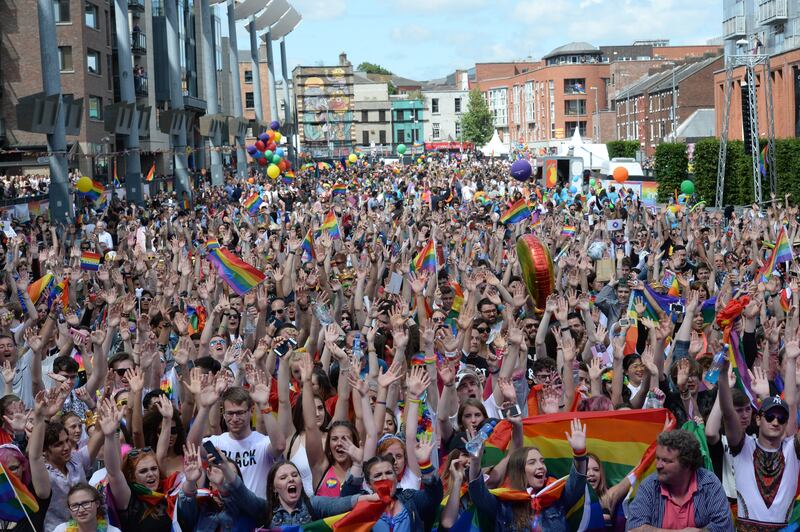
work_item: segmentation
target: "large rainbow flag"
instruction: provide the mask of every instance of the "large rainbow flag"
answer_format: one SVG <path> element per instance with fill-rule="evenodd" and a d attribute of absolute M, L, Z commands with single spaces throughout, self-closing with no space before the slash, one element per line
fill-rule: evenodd
<path fill-rule="evenodd" d="M 216 268 L 219 275 L 238 295 L 242 296 L 251 290 L 265 279 L 264 273 L 247 263 L 226 249 L 219 246 L 217 241 L 213 240 L 207 242 L 208 258 Z"/>
<path fill-rule="evenodd" d="M 154 161 L 152 165 L 145 177 L 145 182 L 152 182 L 154 178 L 155 175 L 156 165 Z"/>
<path fill-rule="evenodd" d="M 0 519 L 17 523 L 30 519 L 29 514 L 38 512 L 39 508 L 38 502 L 28 489 L 13 473 L 7 472 L 0 462 Z"/>

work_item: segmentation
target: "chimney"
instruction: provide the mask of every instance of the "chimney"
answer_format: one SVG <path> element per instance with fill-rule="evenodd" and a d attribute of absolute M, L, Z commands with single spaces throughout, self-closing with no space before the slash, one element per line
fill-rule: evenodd
<path fill-rule="evenodd" d="M 339 66 L 350 66 L 351 63 L 349 61 L 345 52 L 341 52 L 339 55 Z"/>

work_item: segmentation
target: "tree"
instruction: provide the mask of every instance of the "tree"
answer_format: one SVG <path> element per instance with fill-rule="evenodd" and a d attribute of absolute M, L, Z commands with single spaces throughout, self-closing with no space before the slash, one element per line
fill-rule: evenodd
<path fill-rule="evenodd" d="M 606 142 L 609 155 L 609 159 L 626 157 L 624 158 L 634 158 L 640 147 L 639 143 L 636 141 L 631 141 L 618 140 L 614 141 Z"/>
<path fill-rule="evenodd" d="M 688 159 L 686 145 L 681 143 L 661 143 L 656 148 L 654 169 L 656 179 L 658 183 L 658 201 L 666 203 L 672 198 L 674 191 L 680 190 L 681 182 L 687 177 Z"/>
<path fill-rule="evenodd" d="M 392 72 L 384 68 L 379 65 L 367 62 L 363 62 L 357 66 L 357 70 L 364 72 L 368 74 L 375 74 L 392 75 Z"/>
<path fill-rule="evenodd" d="M 474 143 L 477 146 L 485 145 L 491 138 L 494 131 L 493 117 L 481 92 L 477 89 L 473 89 L 469 95 L 469 99 L 466 113 L 462 114 L 462 130 L 464 140 Z"/>

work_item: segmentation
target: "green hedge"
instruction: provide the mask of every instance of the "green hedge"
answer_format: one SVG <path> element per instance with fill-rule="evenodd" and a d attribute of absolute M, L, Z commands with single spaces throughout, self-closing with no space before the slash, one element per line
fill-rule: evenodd
<path fill-rule="evenodd" d="M 688 160 L 686 145 L 682 143 L 661 143 L 656 147 L 654 168 L 656 181 L 658 182 L 658 201 L 666 203 L 672 198 L 675 190 L 680 190 L 680 183 L 687 178 Z"/>
<path fill-rule="evenodd" d="M 614 141 L 606 142 L 610 160 L 611 159 L 621 157 L 634 158 L 637 150 L 640 148 L 638 141 L 631 141 L 618 140 Z"/>

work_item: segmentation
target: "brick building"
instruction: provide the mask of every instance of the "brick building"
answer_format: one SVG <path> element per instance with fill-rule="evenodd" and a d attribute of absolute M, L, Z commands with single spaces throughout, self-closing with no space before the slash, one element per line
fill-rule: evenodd
<path fill-rule="evenodd" d="M 688 62 L 684 64 L 671 67 L 665 65 L 650 74 L 638 80 L 615 96 L 615 111 L 618 139 L 639 141 L 646 155 L 651 157 L 654 153 L 656 146 L 666 138 L 673 136 L 676 129 L 699 109 L 712 109 L 714 104 L 714 72 L 723 66 L 722 56 L 717 56 Z"/>
<path fill-rule="evenodd" d="M 107 0 L 55 0 L 56 31 L 61 71 L 62 94 L 72 94 L 76 99 L 83 98 L 83 116 L 80 133 L 77 137 L 67 137 L 68 149 L 79 156 L 70 161 L 70 166 L 78 166 L 83 174 L 93 175 L 96 158 L 88 156 L 100 153 L 104 148 L 103 107 L 113 102 L 112 37 L 110 6 Z M 15 149 L 36 152 L 46 152 L 46 135 L 17 130 L 15 107 L 19 98 L 43 91 L 42 81 L 37 9 L 35 0 L 17 0 L 0 4 L 0 17 L 3 21 L 0 54 L 2 92 L 0 97 L 3 125 L 0 129 L 0 147 L 11 150 Z M 25 167 L 35 171 L 47 172 L 47 163 L 38 163 L 35 156 L 4 157 L 2 163 L 6 167 Z"/>

